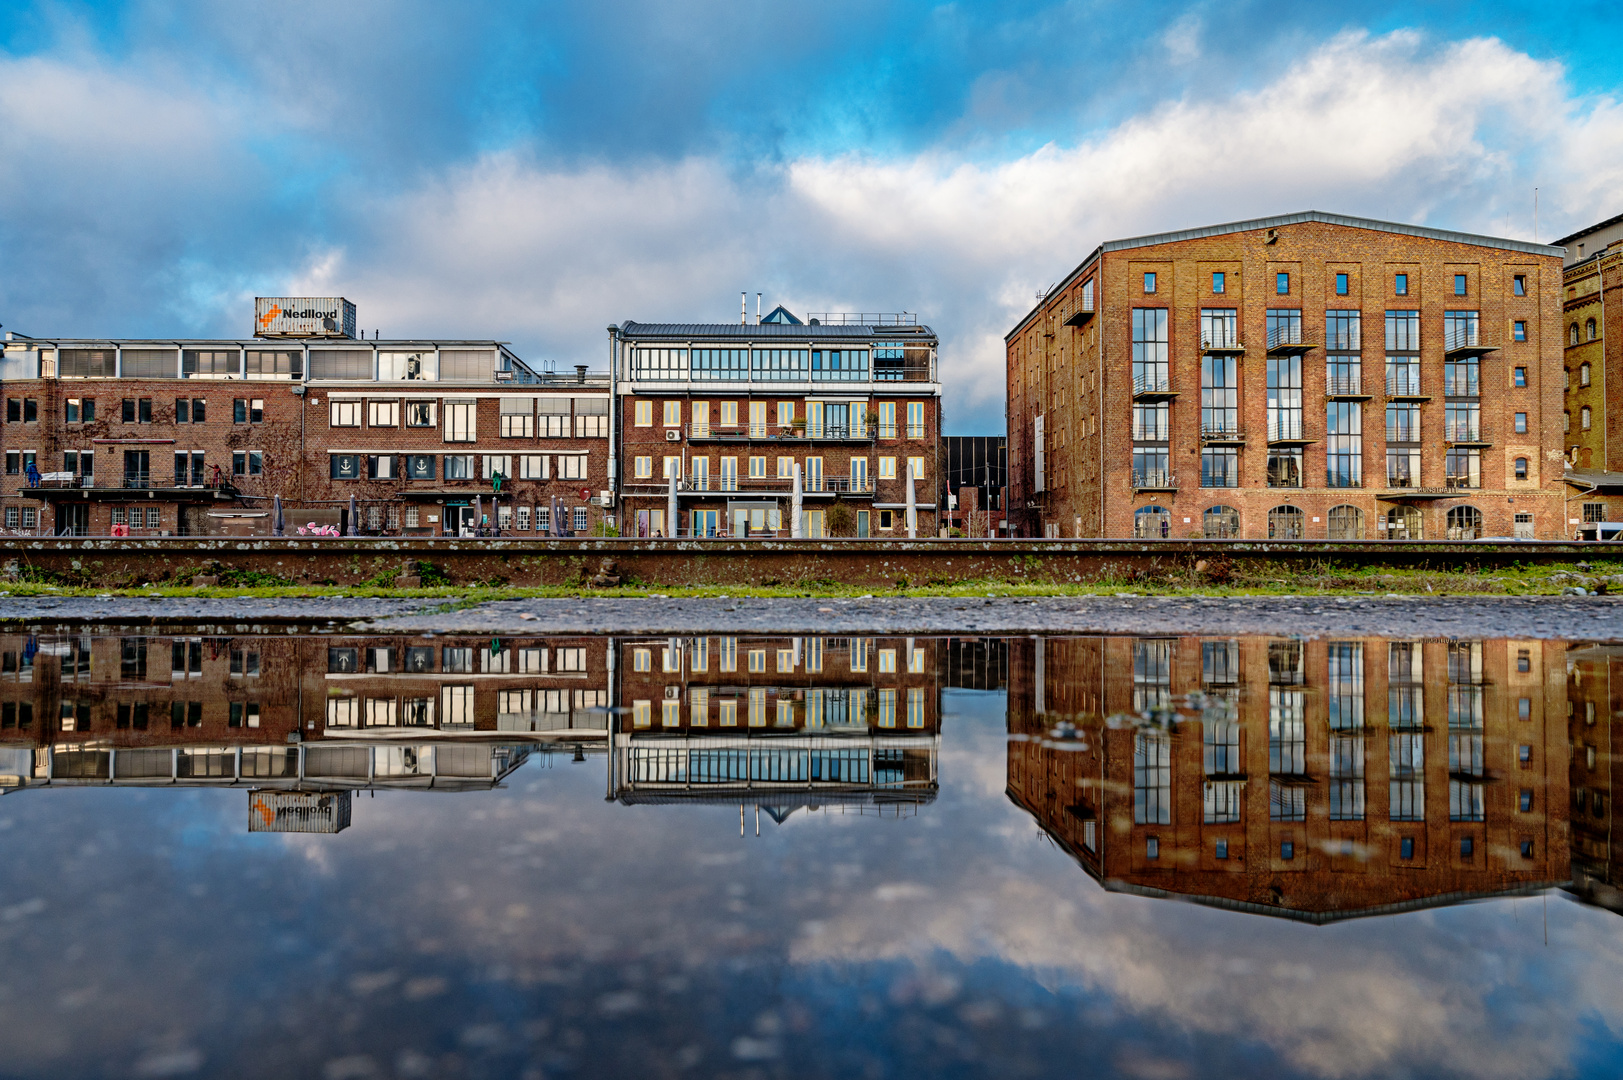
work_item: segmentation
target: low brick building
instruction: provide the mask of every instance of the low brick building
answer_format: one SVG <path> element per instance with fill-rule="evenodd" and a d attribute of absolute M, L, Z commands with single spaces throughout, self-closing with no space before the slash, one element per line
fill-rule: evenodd
<path fill-rule="evenodd" d="M 1569 879 L 1569 747 L 1604 743 L 1604 731 L 1569 718 L 1565 646 L 1547 641 L 1469 641 L 1222 639 L 1014 639 L 1010 659 L 1008 793 L 1095 878 L 1112 890 L 1191 899 L 1217 906 L 1319 922 L 1549 887 Z"/>
<path fill-rule="evenodd" d="M 912 471 L 917 536 L 936 536 L 944 506 L 940 453 L 941 399 L 935 334 L 908 316 L 826 314 L 803 321 L 780 308 L 754 324 L 625 323 L 609 329 L 618 417 L 617 452 L 624 536 L 788 536 L 796 532 L 790 515 L 795 469 L 801 472 L 804 536 L 909 536 L 907 471 Z M 670 477 L 676 477 L 676 521 L 670 518 Z"/>
<path fill-rule="evenodd" d="M 1567 534 L 1562 475 L 1560 247 L 1310 212 L 1106 242 L 1065 278 L 1007 336 L 1010 507 L 1023 535 L 1318 539 L 1469 539 L 1488 535 L 1558 539 Z"/>
<path fill-rule="evenodd" d="M 8 333 L 0 363 L 4 473 L 0 478 L 0 513 L 9 532 L 108 535 L 117 525 L 139 536 L 269 531 L 273 496 L 282 497 L 288 534 L 312 520 L 368 534 L 433 535 L 473 530 L 477 516 L 504 530 L 587 532 L 604 522 L 609 486 L 609 401 L 607 377 L 580 369 L 561 375 L 533 369 L 498 341 L 240 339 L 179 341 L 34 339 Z M 358 521 L 347 521 L 350 500 L 355 499 Z"/>

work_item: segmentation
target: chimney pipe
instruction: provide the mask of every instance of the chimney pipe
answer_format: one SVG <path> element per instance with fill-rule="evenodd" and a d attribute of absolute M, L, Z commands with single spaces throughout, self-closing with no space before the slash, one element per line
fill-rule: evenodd
<path fill-rule="evenodd" d="M 577 373 L 577 382 L 583 384 L 586 382 L 587 365 L 582 364 L 574 366 Z"/>
<path fill-rule="evenodd" d="M 741 292 L 741 316 L 740 321 L 741 325 L 747 325 L 747 292 Z"/>
<path fill-rule="evenodd" d="M 757 325 L 761 324 L 761 299 L 762 295 L 759 291 L 757 294 Z"/>

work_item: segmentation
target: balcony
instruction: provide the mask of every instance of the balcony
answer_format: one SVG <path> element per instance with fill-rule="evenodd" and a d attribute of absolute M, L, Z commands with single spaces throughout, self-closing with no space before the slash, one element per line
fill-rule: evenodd
<path fill-rule="evenodd" d="M 1246 350 L 1238 335 L 1234 334 L 1218 333 L 1220 334 L 1203 334 L 1201 342 L 1202 353 L 1216 355 L 1236 355 L 1243 354 Z"/>
<path fill-rule="evenodd" d="M 1452 497 L 1455 493 L 1452 488 L 1422 487 L 1413 478 L 1388 476 L 1386 488 L 1376 493 L 1376 498 L 1385 501 L 1428 500 Z"/>
<path fill-rule="evenodd" d="M 1267 444 L 1272 446 L 1308 445 L 1318 440 L 1304 436 L 1304 431 L 1300 418 L 1295 420 L 1279 421 L 1270 420 L 1267 430 Z"/>
<path fill-rule="evenodd" d="M 1133 383 L 1133 396 L 1135 400 L 1169 399 L 1179 395 L 1172 388 L 1169 375 L 1161 373 L 1150 375 L 1135 375 Z"/>
<path fill-rule="evenodd" d="M 150 472 L 126 472 L 123 477 L 122 488 L 127 489 L 151 489 L 152 485 Z"/>
<path fill-rule="evenodd" d="M 1135 492 L 1175 491 L 1177 486 L 1175 474 L 1169 471 L 1153 471 L 1151 472 L 1133 472 L 1132 477 L 1132 487 Z"/>
<path fill-rule="evenodd" d="M 1421 381 L 1418 376 L 1388 376 L 1386 383 L 1386 397 L 1391 400 L 1430 401 L 1432 396 L 1422 392 Z"/>
<path fill-rule="evenodd" d="M 874 494 L 874 482 L 871 478 L 861 477 L 837 477 L 817 477 L 807 478 L 803 484 L 803 495 L 810 497 L 827 495 L 871 496 Z"/>
<path fill-rule="evenodd" d="M 1206 425 L 1201 428 L 1200 437 L 1203 445 L 1243 445 L 1246 441 L 1244 433 L 1237 424 L 1222 424 L 1218 425 Z"/>
<path fill-rule="evenodd" d="M 1304 341 L 1301 326 L 1297 324 L 1277 327 L 1268 332 L 1267 356 L 1301 355 L 1317 347 L 1316 343 Z"/>
<path fill-rule="evenodd" d="M 1486 344 L 1481 340 L 1480 328 L 1477 324 L 1445 331 L 1445 358 L 1452 359 L 1483 355 L 1498 350 L 1499 347 Z"/>
<path fill-rule="evenodd" d="M 1445 444 L 1454 447 L 1487 447 L 1492 445 L 1487 432 L 1480 424 L 1445 424 Z"/>
<path fill-rule="evenodd" d="M 1368 400 L 1372 395 L 1364 392 L 1360 375 L 1329 376 L 1326 381 L 1326 397 L 1331 399 L 1350 400 Z"/>
<path fill-rule="evenodd" d="M 825 424 L 820 427 L 810 427 L 806 425 L 778 425 L 756 424 L 726 425 L 699 423 L 689 423 L 683 428 L 687 439 L 692 442 L 799 442 L 822 441 L 847 442 L 871 442 L 875 437 L 875 429 L 879 425 L 835 425 Z"/>

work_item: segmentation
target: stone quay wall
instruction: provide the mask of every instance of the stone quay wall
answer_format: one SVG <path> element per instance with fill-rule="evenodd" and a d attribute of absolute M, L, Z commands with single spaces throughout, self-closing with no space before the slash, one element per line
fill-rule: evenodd
<path fill-rule="evenodd" d="M 1611 549 L 1604 545 L 1563 542 L 1472 543 L 1450 542 L 979 540 L 868 541 L 835 539 L 778 541 L 593 539 L 589 540 L 348 538 L 321 540 L 298 538 L 43 538 L 6 540 L 0 555 L 0 581 L 26 579 L 67 585 L 125 587 L 156 583 L 190 585 L 198 575 L 230 585 L 277 584 L 393 585 L 476 584 L 523 586 L 633 585 L 656 586 L 779 586 L 840 584 L 879 588 L 950 584 L 974 580 L 1051 584 L 1127 581 L 1137 575 L 1196 570 L 1198 562 L 1225 559 L 1237 566 L 1263 560 L 1279 578 L 1327 564 L 1349 568 L 1375 565 L 1457 571 L 1602 557 Z"/>

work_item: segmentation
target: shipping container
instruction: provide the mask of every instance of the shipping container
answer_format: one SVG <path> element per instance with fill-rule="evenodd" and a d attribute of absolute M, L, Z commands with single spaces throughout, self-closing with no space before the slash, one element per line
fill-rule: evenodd
<path fill-rule="evenodd" d="M 335 338 L 356 338 L 356 309 L 353 303 L 341 297 L 310 298 L 306 297 L 258 297 L 255 301 L 254 337 Z"/>
<path fill-rule="evenodd" d="M 351 824 L 351 792 L 326 793 L 255 790 L 250 792 L 249 832 L 313 833 L 330 834 L 342 831 Z"/>

